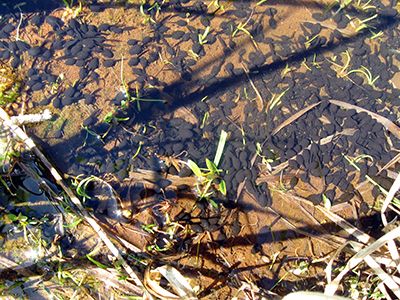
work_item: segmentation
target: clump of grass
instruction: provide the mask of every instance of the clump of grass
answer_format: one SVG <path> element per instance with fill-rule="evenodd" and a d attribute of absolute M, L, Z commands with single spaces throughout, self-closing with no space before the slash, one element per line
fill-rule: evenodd
<path fill-rule="evenodd" d="M 210 26 L 207 26 L 203 33 L 204 34 L 198 34 L 198 36 L 199 44 L 202 45 L 206 44 L 208 41 L 207 42 L 207 37 L 210 31 Z"/>
<path fill-rule="evenodd" d="M 289 87 L 282 92 L 278 94 L 272 93 L 272 97 L 268 104 L 267 109 L 269 112 L 273 110 L 273 109 L 281 104 L 281 100 L 284 95 L 286 94 L 289 89 Z"/>
<path fill-rule="evenodd" d="M 220 10 L 223 12 L 225 11 L 225 6 L 219 2 L 221 1 L 219 0 L 213 0 L 208 4 L 207 8 L 208 6 L 208 8 L 213 7 L 217 9 L 212 13 L 214 14 Z"/>
<path fill-rule="evenodd" d="M 1 63 L 0 66 L 0 106 L 2 106 L 15 102 L 18 98 L 20 94 L 21 82 L 16 74 L 13 69 L 6 65 Z"/>
<path fill-rule="evenodd" d="M 334 13 L 338 13 L 343 10 L 349 8 L 349 7 L 357 10 L 358 11 L 366 13 L 372 10 L 376 10 L 376 5 L 375 7 L 372 3 L 371 5 L 372 0 L 366 0 L 368 1 L 360 0 L 347 0 L 343 1 L 336 1 L 332 2 L 331 7 L 339 6 L 338 10 Z"/>
<path fill-rule="evenodd" d="M 139 11 L 143 19 L 142 23 L 145 24 L 151 23 L 154 24 L 156 23 L 156 18 L 159 14 L 162 9 L 162 7 L 164 3 L 168 2 L 169 1 L 164 0 L 160 3 L 156 1 L 152 1 L 142 0 L 140 6 Z M 128 3 L 134 3 L 137 1 L 128 1 Z M 151 16 L 153 11 L 154 13 L 155 18 Z"/>
<path fill-rule="evenodd" d="M 338 58 L 339 57 L 335 56 L 331 59 L 333 60 L 329 60 L 336 68 L 337 66 L 336 73 L 337 71 L 337 76 L 340 78 L 346 77 L 348 74 L 348 69 L 350 65 L 351 61 L 351 57 L 349 52 L 347 49 L 342 55 L 342 56 L 341 60 L 345 60 L 344 61 L 343 65 L 341 65 L 336 62 Z"/>
<path fill-rule="evenodd" d="M 192 171 L 198 179 L 197 189 L 200 199 L 206 199 L 214 208 L 218 208 L 218 206 L 212 198 L 216 191 L 218 191 L 224 195 L 227 193 L 225 181 L 219 177 L 222 171 L 218 167 L 219 163 L 222 156 L 227 137 L 227 133 L 222 130 L 216 153 L 214 160 L 212 161 L 206 158 L 206 168 L 200 168 L 193 160 L 188 160 L 187 164 Z"/>
<path fill-rule="evenodd" d="M 62 0 L 63 4 L 64 2 L 65 8 L 62 17 L 63 20 L 67 20 L 75 18 L 80 15 L 80 14 L 82 11 L 82 1 L 80 0 L 75 1 L 73 0 Z"/>
<path fill-rule="evenodd" d="M 352 73 L 358 73 L 362 75 L 366 80 L 369 86 L 374 86 L 375 81 L 379 79 L 380 75 L 379 75 L 375 77 L 372 74 L 369 69 L 364 66 L 361 66 L 360 68 L 349 71 L 347 74 L 348 75 Z"/>
<path fill-rule="evenodd" d="M 370 22 L 378 17 L 378 14 L 375 14 L 372 16 L 362 20 L 357 18 L 356 21 L 356 26 L 355 31 L 358 32 L 359 32 L 365 29 L 376 29 L 376 27 L 370 24 Z"/>
<path fill-rule="evenodd" d="M 244 22 L 240 22 L 233 31 L 231 35 L 232 39 L 233 38 L 240 32 L 242 32 L 250 38 L 256 49 L 258 49 L 258 45 L 255 40 L 253 36 L 249 30 L 246 27 L 251 19 L 253 15 L 253 13 L 251 13 L 248 19 Z"/>

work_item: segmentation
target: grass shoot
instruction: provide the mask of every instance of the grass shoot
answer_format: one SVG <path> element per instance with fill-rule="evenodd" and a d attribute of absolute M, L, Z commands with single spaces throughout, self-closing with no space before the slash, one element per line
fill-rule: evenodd
<path fill-rule="evenodd" d="M 203 33 L 204 34 L 198 34 L 198 40 L 200 45 L 205 45 L 208 41 L 207 42 L 207 37 L 210 32 L 210 26 L 207 26 Z"/>
<path fill-rule="evenodd" d="M 206 168 L 200 168 L 193 160 L 188 160 L 187 164 L 197 178 L 198 179 L 197 188 L 198 193 L 200 199 L 207 199 L 214 208 L 216 208 L 219 206 L 210 198 L 214 195 L 214 191 L 210 188 L 214 187 L 225 196 L 227 192 L 226 188 L 226 184 L 224 180 L 219 177 L 223 171 L 217 168 L 219 164 L 222 156 L 226 141 L 227 137 L 227 133 L 223 130 L 220 137 L 215 157 L 213 161 L 206 158 Z"/>
<path fill-rule="evenodd" d="M 372 74 L 369 69 L 364 66 L 361 66 L 360 68 L 352 70 L 347 73 L 347 75 L 349 75 L 353 73 L 358 73 L 362 75 L 366 80 L 369 86 L 374 86 L 374 83 L 379 79 L 380 75 L 379 75 L 375 77 Z"/>

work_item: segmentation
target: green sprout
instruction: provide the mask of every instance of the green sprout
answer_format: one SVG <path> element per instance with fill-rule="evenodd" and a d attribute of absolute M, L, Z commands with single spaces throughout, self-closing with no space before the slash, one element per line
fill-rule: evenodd
<path fill-rule="evenodd" d="M 71 1 L 66 0 L 62 0 L 63 4 L 64 2 L 65 7 L 70 9 L 72 8 L 74 4 L 74 0 L 69 0 Z"/>
<path fill-rule="evenodd" d="M 64 224 L 63 227 L 65 228 L 69 228 L 69 229 L 77 227 L 84 219 L 80 217 L 74 216 L 72 222 L 68 224 Z"/>
<path fill-rule="evenodd" d="M 208 4 L 207 8 L 214 7 L 217 9 L 211 14 L 214 14 L 218 12 L 220 10 L 225 11 L 225 9 L 223 5 L 221 5 L 219 0 L 213 0 Z"/>
<path fill-rule="evenodd" d="M 158 245 L 156 244 L 152 244 L 154 245 L 149 245 L 146 247 L 148 251 L 164 252 L 169 250 L 171 248 L 167 247 L 162 247 L 162 248 Z"/>
<path fill-rule="evenodd" d="M 111 123 L 117 123 L 129 120 L 129 117 L 119 117 L 115 116 L 115 113 L 111 112 L 110 112 L 103 118 L 103 122 L 110 124 Z"/>
<path fill-rule="evenodd" d="M 74 9 L 75 1 L 73 0 L 62 0 L 65 6 L 65 10 L 63 14 L 63 17 L 70 16 L 68 17 L 76 18 L 82 11 L 82 1 L 78 0 L 77 3 L 80 5 L 75 8 Z"/>
<path fill-rule="evenodd" d="M 200 45 L 203 45 L 207 43 L 208 41 L 207 42 L 207 37 L 210 32 L 210 26 L 207 26 L 203 33 L 204 34 L 198 34 L 198 40 Z"/>
<path fill-rule="evenodd" d="M 332 200 L 334 199 L 330 199 L 324 194 L 322 194 L 322 202 L 324 206 L 327 210 L 330 210 L 332 205 Z"/>
<path fill-rule="evenodd" d="M 143 19 L 142 23 L 145 24 L 151 23 L 155 24 L 157 22 L 147 13 L 150 12 L 153 10 L 156 10 L 156 16 L 158 15 L 161 10 L 162 6 L 162 5 L 167 1 L 163 0 L 161 4 L 157 3 L 159 2 L 155 2 L 147 9 L 146 10 L 144 6 L 145 6 L 147 2 L 146 0 L 142 0 L 139 10 L 141 15 L 142 15 Z"/>
<path fill-rule="evenodd" d="M 348 74 L 348 69 L 351 61 L 351 57 L 349 52 L 347 49 L 344 53 L 345 58 L 346 60 L 344 64 L 342 65 L 337 64 L 335 61 L 331 60 L 329 60 L 332 64 L 339 68 L 339 71 L 337 71 L 337 76 L 341 78 L 344 77 L 346 77 Z M 336 60 L 336 57 L 333 58 Z"/>
<path fill-rule="evenodd" d="M 157 227 L 158 226 L 154 223 L 151 224 L 148 224 L 144 225 L 146 224 L 141 225 L 142 229 L 151 234 L 154 234 L 155 232 L 154 228 L 155 230 Z"/>
<path fill-rule="evenodd" d="M 376 6 L 369 4 L 373 1 L 371 0 L 366 1 L 368 2 L 362 3 L 362 0 L 358 0 L 353 2 L 353 7 L 360 11 L 367 12 L 367 11 L 376 9 Z"/>
<path fill-rule="evenodd" d="M 370 10 L 376 9 L 376 6 L 370 4 L 373 0 L 369 0 L 365 2 L 362 1 L 364 0 L 356 0 L 358 1 L 350 0 L 346 0 L 342 2 L 341 2 L 337 0 L 331 3 L 330 8 L 330 9 L 334 7 L 335 6 L 339 5 L 339 6 L 338 10 L 334 13 L 336 14 L 350 6 L 359 11 L 365 12 L 365 13 L 369 11 Z"/>
<path fill-rule="evenodd" d="M 319 36 L 319 34 L 316 34 L 316 35 L 310 38 L 309 37 L 305 43 L 306 49 L 307 49 L 311 46 L 312 42 L 318 38 Z"/>
<path fill-rule="evenodd" d="M 140 112 L 141 110 L 140 101 L 146 102 L 157 102 L 166 103 L 166 101 L 162 99 L 156 99 L 142 98 L 140 95 L 139 89 L 138 85 L 136 85 L 135 92 L 135 94 L 132 93 L 127 83 L 126 83 L 123 71 L 123 62 L 124 58 L 122 57 L 120 76 L 121 76 L 121 90 L 124 95 L 125 95 L 126 99 L 121 102 L 121 106 L 124 110 L 128 107 L 128 103 L 136 103 L 138 111 Z"/>
<path fill-rule="evenodd" d="M 200 126 L 200 129 L 203 129 L 210 115 L 209 112 L 206 112 L 203 117 L 202 120 L 202 122 Z"/>
<path fill-rule="evenodd" d="M 102 269 L 108 269 L 109 267 L 101 263 L 93 258 L 88 254 L 86 256 L 87 259 L 98 267 Z"/>
<path fill-rule="evenodd" d="M 14 103 L 18 98 L 20 95 L 19 91 L 20 89 L 20 83 L 17 82 L 10 90 L 4 92 L 0 92 L 0 106 L 5 105 L 10 103 Z"/>
<path fill-rule="evenodd" d="M 147 24 L 151 22 L 151 23 L 155 24 L 156 22 L 151 16 L 145 13 L 145 9 L 144 8 L 145 2 L 142 2 L 140 6 L 140 9 L 139 9 L 141 16 L 142 14 L 143 19 L 142 23 L 145 24 Z"/>
<path fill-rule="evenodd" d="M 288 87 L 287 89 L 282 92 L 278 94 L 272 94 L 272 98 L 271 99 L 269 102 L 268 110 L 271 111 L 273 110 L 273 108 L 281 104 L 281 100 L 284 95 L 286 94 L 289 89 Z"/>
<path fill-rule="evenodd" d="M 266 166 L 268 171 L 272 171 L 272 167 L 271 164 L 272 163 L 278 159 L 280 158 L 278 157 L 277 157 L 273 150 L 269 150 L 274 154 L 274 157 L 270 158 L 269 158 L 261 153 L 263 152 L 262 147 L 262 146 L 258 141 L 256 144 L 256 155 L 260 157 L 262 162 L 262 164 Z"/>
<path fill-rule="evenodd" d="M 75 186 L 76 191 L 78 195 L 82 197 L 84 202 L 87 199 L 91 199 L 91 198 L 87 193 L 87 188 L 90 183 L 95 182 L 99 180 L 99 178 L 93 175 L 89 176 L 90 177 L 82 178 L 85 176 L 82 174 L 76 177 L 72 183 L 73 186 Z"/>
<path fill-rule="evenodd" d="M 190 56 L 195 60 L 197 61 L 200 57 L 199 55 L 195 53 L 191 48 L 189 51 L 188 50 Z"/>
<path fill-rule="evenodd" d="M 90 135 L 95 137 L 95 138 L 103 143 L 104 143 L 103 139 L 105 135 L 102 136 L 98 134 L 94 131 L 90 129 L 86 126 L 83 126 L 82 124 L 82 129 L 84 129 L 86 134 L 85 135 L 84 141 L 82 147 L 86 146 L 87 142 L 87 140 Z M 108 134 L 108 131 L 107 132 Z"/>
<path fill-rule="evenodd" d="M 309 271 L 310 263 L 307 261 L 301 261 L 297 266 L 297 268 L 292 270 L 291 270 L 294 275 L 299 276 L 304 274 L 308 272 Z"/>
<path fill-rule="evenodd" d="M 5 64 L 0 62 L 0 106 L 15 102 L 18 98 L 20 96 L 21 82 L 14 70 Z"/>
<path fill-rule="evenodd" d="M 367 155 L 360 155 L 354 158 L 344 155 L 345 160 L 353 167 L 358 171 L 360 171 L 360 169 L 357 164 L 359 161 L 366 158 L 372 160 L 372 157 L 371 157 Z M 381 193 L 385 196 L 388 194 L 388 191 L 377 182 L 371 177 L 367 174 L 365 177 L 368 181 L 379 189 Z M 392 201 L 392 204 L 396 206 L 398 208 L 400 208 L 400 199 L 394 197 Z"/>
<path fill-rule="evenodd" d="M 363 20 L 357 19 L 359 24 L 356 28 L 356 32 L 358 32 L 364 29 L 377 29 L 373 26 L 367 23 L 374 19 L 378 17 L 378 14 L 376 14 L 372 16 Z"/>
<path fill-rule="evenodd" d="M 10 213 L 6 216 L 13 222 L 18 222 L 18 227 L 19 225 L 22 229 L 24 234 L 24 237 L 25 241 L 29 243 L 27 232 L 27 228 L 29 224 L 35 225 L 36 223 L 31 224 L 29 218 L 21 213 L 20 213 L 17 215 Z"/>
<path fill-rule="evenodd" d="M 380 75 L 373 77 L 373 76 L 369 70 L 369 69 L 364 66 L 361 66 L 360 68 L 352 70 L 347 73 L 347 75 L 354 73 L 358 73 L 364 76 L 367 81 L 367 82 L 370 86 L 374 86 L 374 82 L 375 83 L 378 78 L 379 80 Z"/>
<path fill-rule="evenodd" d="M 372 35 L 370 38 L 372 40 L 378 39 L 382 38 L 384 34 L 383 31 L 375 32 L 371 30 L 370 31 Z"/>
<path fill-rule="evenodd" d="M 132 157 L 132 159 L 135 159 L 139 154 L 141 150 L 143 143 L 141 140 L 139 143 L 139 145 L 136 151 Z"/>
<path fill-rule="evenodd" d="M 216 188 L 221 194 L 226 195 L 226 184 L 224 180 L 220 178 L 221 170 L 217 168 L 219 164 L 227 138 L 227 133 L 223 130 L 222 130 L 215 157 L 213 162 L 206 157 L 206 164 L 207 168 L 200 168 L 193 160 L 188 160 L 187 165 L 192 171 L 198 179 L 197 188 L 200 199 L 207 199 L 213 207 L 217 208 L 218 206 L 210 197 L 215 193 L 212 191 L 212 187 Z"/>
<path fill-rule="evenodd" d="M 246 28 L 247 25 L 250 20 L 250 18 L 243 22 L 245 23 L 241 22 L 239 23 L 236 28 L 233 32 L 232 34 L 232 38 L 234 38 L 237 34 L 240 30 L 241 31 L 247 35 L 252 39 L 253 39 L 252 35 L 251 34 Z"/>
<path fill-rule="evenodd" d="M 346 0 L 342 2 L 341 2 L 337 0 L 335 1 L 333 1 L 329 6 L 329 10 L 333 8 L 334 7 L 339 4 L 339 8 L 338 9 L 334 14 L 337 14 L 342 10 L 346 8 L 351 4 L 353 0 Z"/>
<path fill-rule="evenodd" d="M 32 226 L 39 226 L 48 221 L 47 217 L 42 217 L 41 219 L 31 218 L 20 213 L 16 215 L 12 213 L 8 213 L 10 214 L 7 214 L 8 219 L 13 222 L 17 222 L 17 226 L 21 228 L 22 228 L 24 236 L 25 241 L 29 244 L 28 233 L 29 231 L 29 236 L 34 243 L 41 249 L 45 244 L 41 237 L 41 231 L 38 232 L 39 236 L 38 238 L 31 229 Z"/>
<path fill-rule="evenodd" d="M 255 41 L 253 36 L 246 28 L 247 25 L 250 20 L 251 20 L 253 13 L 251 13 L 249 17 L 244 23 L 242 22 L 239 23 L 236 28 L 232 33 L 231 37 L 234 38 L 237 34 L 240 31 L 247 35 L 251 40 L 256 49 L 259 49 L 257 42 Z"/>
<path fill-rule="evenodd" d="M 256 5 L 257 6 L 259 6 L 268 1 L 269 0 L 261 0 L 257 2 Z"/>
<path fill-rule="evenodd" d="M 334 0 L 336 1 L 332 1 L 325 5 L 324 13 L 326 13 L 331 10 L 339 4 L 340 6 L 340 4 L 339 0 Z M 335 12 L 335 14 L 339 12 L 342 8 L 339 7 L 339 10 Z"/>

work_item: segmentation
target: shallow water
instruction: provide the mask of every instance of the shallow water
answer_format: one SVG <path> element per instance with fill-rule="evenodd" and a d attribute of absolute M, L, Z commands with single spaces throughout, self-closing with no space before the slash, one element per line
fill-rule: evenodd
<path fill-rule="evenodd" d="M 229 208 L 238 207 L 248 217 L 260 217 L 254 232 L 261 230 L 258 243 L 265 244 L 263 229 L 269 228 L 274 217 L 265 220 L 266 208 L 281 205 L 272 194 L 277 190 L 290 190 L 303 195 L 317 205 L 327 198 L 332 204 L 345 203 L 357 195 L 357 185 L 368 175 L 375 178 L 382 167 L 395 157 L 399 142 L 395 132 L 386 130 L 382 123 L 370 117 L 372 111 L 397 125 L 400 90 L 399 86 L 398 19 L 396 5 L 373 0 L 374 9 L 361 10 L 354 7 L 326 9 L 324 5 L 313 1 L 284 3 L 269 1 L 258 5 L 256 1 L 223 1 L 224 10 L 202 1 L 171 1 L 160 5 L 160 9 L 146 5 L 140 14 L 140 5 L 119 2 L 95 1 L 74 18 L 58 4 L 24 6 L 11 13 L 7 10 L 0 11 L 4 22 L 0 27 L 0 59 L 17 69 L 25 82 L 25 89 L 32 112 L 50 107 L 56 115 L 55 120 L 29 128 L 30 132 L 63 173 L 73 175 L 113 177 L 113 185 L 124 198 L 135 179 L 129 174 L 140 168 L 172 175 L 188 175 L 187 166 L 171 163 L 171 159 L 186 161 L 190 159 L 205 168 L 205 158 L 213 160 L 222 130 L 229 134 L 220 166 L 228 193 L 224 196 L 215 190 L 213 199 Z M 153 191 L 155 204 L 176 198 L 176 193 L 166 197 L 164 193 L 168 186 L 157 179 Z M 191 224 L 198 231 L 219 232 L 223 241 L 230 235 L 218 225 L 203 222 Z M 361 171 L 355 172 L 344 156 L 353 158 L 361 155 L 365 158 L 356 162 Z M 278 126 L 304 108 L 309 108 L 277 132 Z M 205 220 L 220 215 L 219 211 L 208 216 L 204 209 L 199 216 Z M 236 237 L 241 232 L 242 218 L 231 236 Z M 369 19 L 367 29 L 359 30 L 361 20 Z M 296 208 L 286 205 L 289 215 L 297 215 Z M 21 41 L 15 42 L 17 31 Z"/>

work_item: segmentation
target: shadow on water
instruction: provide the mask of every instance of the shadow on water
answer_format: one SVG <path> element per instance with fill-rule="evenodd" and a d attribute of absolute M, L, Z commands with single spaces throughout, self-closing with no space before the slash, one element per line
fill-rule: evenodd
<path fill-rule="evenodd" d="M 215 281 L 202 292 L 202 297 L 212 293 L 220 286 L 230 281 L 235 275 L 239 275 L 244 272 L 253 272 L 272 266 L 268 263 L 242 266 L 240 261 L 229 267 L 222 262 L 214 250 L 221 248 L 231 248 L 247 246 L 252 246 L 252 251 L 266 255 L 270 253 L 264 253 L 264 249 L 275 243 L 303 238 L 309 235 L 327 240 L 327 233 L 334 235 L 343 230 L 333 222 L 328 222 L 320 226 L 314 225 L 303 225 L 296 226 L 296 231 L 291 229 L 277 230 L 267 226 L 258 233 L 234 236 L 212 242 L 202 242 L 192 246 L 187 250 L 178 250 L 194 257 L 200 257 L 212 264 L 213 267 L 201 267 L 186 266 L 182 272 L 189 275 L 195 273 L 199 273 Z M 51 257 L 46 257 L 36 261 L 28 261 L 20 266 L 0 269 L 0 278 L 12 281 L 18 281 L 23 278 L 42 276 L 44 280 L 48 280 L 56 275 L 60 268 L 60 263 L 48 261 Z M 304 277 L 300 280 L 279 280 L 279 269 L 294 267 L 286 264 L 292 261 L 299 262 L 309 258 L 284 256 L 274 262 L 272 278 L 263 277 L 259 278 L 257 284 L 264 289 L 278 292 L 276 284 L 278 280 L 286 292 L 302 284 L 306 288 L 312 283 L 322 279 L 315 276 Z M 91 251 L 84 240 L 69 242 L 62 241 L 69 238 L 65 236 L 60 240 L 61 248 L 67 261 L 61 270 L 68 271 L 84 268 L 88 269 L 95 266 L 84 257 L 68 258 L 69 249 L 78 249 L 79 253 L 87 254 Z M 345 220 L 352 224 L 358 223 L 364 228 L 369 228 L 373 230 L 370 234 L 377 237 L 382 235 L 381 227 L 375 225 L 381 223 L 379 214 L 377 214 L 372 216 L 366 216 L 356 219 L 350 217 Z M 171 261 L 166 258 L 157 256 L 153 257 L 147 252 L 135 253 L 136 256 L 151 258 L 158 264 L 170 264 L 177 267 L 181 267 L 179 261 Z M 38 213 L 44 215 L 49 213 L 51 206 L 45 209 L 32 202 L 29 208 L 37 218 L 42 217 Z M 31 182 L 23 184 L 27 192 L 36 195 L 40 191 L 40 187 Z M 239 210 L 251 210 L 263 213 L 269 213 L 268 209 L 264 209 L 247 203 L 245 208 L 238 207 Z M 29 279 L 20 287 L 28 293 L 31 283 Z M 5 210 L 6 203 L 1 203 L 0 210 Z M 102 256 L 93 258 L 98 261 L 102 260 Z M 28 177 L 22 176 L 20 180 L 25 181 Z M 37 166 L 36 170 L 40 171 L 41 167 Z M 222 270 L 217 272 L 215 266 Z M 48 233 L 41 236 L 48 236 Z"/>
<path fill-rule="evenodd" d="M 311 49 L 301 51 L 293 54 L 288 58 L 278 60 L 270 64 L 266 64 L 260 67 L 255 67 L 249 70 L 249 73 L 252 79 L 256 79 L 280 69 L 283 69 L 287 64 L 298 63 L 309 57 L 335 50 L 337 48 L 353 43 L 370 35 L 370 32 L 363 32 L 352 37 L 346 38 L 344 37 L 337 42 L 331 42 L 325 45 Z M 245 74 L 232 76 L 221 78 L 216 82 L 199 88 L 199 90 L 176 100 L 169 104 L 166 110 L 169 112 L 175 110 L 180 107 L 186 105 L 199 101 L 206 96 L 212 97 L 215 93 L 227 90 L 236 86 L 241 82 L 245 82 L 247 78 Z M 192 82 L 188 83 L 180 81 L 176 81 L 164 89 L 170 91 L 175 97 L 187 90 L 192 90 L 199 82 Z M 394 27 L 398 24 L 400 19 L 390 18 L 381 18 L 381 22 L 376 29 L 379 32 Z M 202 70 L 195 70 L 191 75 L 197 75 L 195 74 Z M 151 114 L 146 118 L 152 119 Z"/>
<path fill-rule="evenodd" d="M 195 16 L 200 16 L 215 15 L 215 12 L 205 12 L 203 8 L 208 7 L 200 1 L 198 4 L 192 5 L 177 4 L 165 3 L 160 7 L 163 12 L 184 13 L 189 13 Z M 304 0 L 298 1 L 294 0 L 284 1 L 284 2 L 277 0 L 271 0 L 264 4 L 269 7 L 274 6 L 306 6 L 312 8 L 325 9 L 325 6 L 318 1 L 310 0 Z M 141 5 L 136 3 L 128 3 L 124 1 L 119 2 L 113 1 L 99 3 L 98 5 L 99 9 L 116 8 L 124 7 L 125 8 L 135 8 L 139 9 Z M 256 0 L 241 0 L 239 5 L 250 5 L 250 3 L 256 3 L 261 2 Z M 234 7 L 235 3 L 229 3 L 221 6 L 225 6 L 227 11 Z M 223 18 L 226 16 L 220 15 L 217 16 Z M 337 5 L 333 7 L 334 9 Z"/>
<path fill-rule="evenodd" d="M 65 7 L 62 0 L 2 0 L 0 4 L 0 16 L 4 14 L 14 13 L 18 13 L 20 12 L 25 13 L 46 12 L 50 12 L 58 8 Z"/>
<path fill-rule="evenodd" d="M 232 248 L 246 246 L 253 246 L 253 252 L 260 252 L 264 255 L 269 255 L 269 253 L 264 253 L 263 248 L 284 241 L 305 238 L 299 231 L 307 233 L 316 237 L 324 237 L 329 227 L 329 234 L 335 235 L 341 231 L 341 228 L 337 226 L 333 221 L 320 226 L 313 226 L 309 225 L 301 226 L 297 226 L 297 232 L 290 229 L 284 230 L 263 230 L 259 233 L 245 235 L 235 236 L 220 241 L 208 242 L 202 242 L 191 247 L 187 252 L 190 256 L 199 257 L 210 262 L 214 266 L 209 268 L 202 266 L 199 267 L 187 266 L 181 271 L 185 274 L 189 274 L 199 273 L 215 281 L 200 294 L 205 296 L 213 292 L 221 285 L 231 281 L 235 275 L 239 275 L 244 272 L 251 272 L 257 275 L 257 270 L 272 266 L 270 263 L 241 266 L 242 262 L 238 262 L 230 267 L 226 266 L 215 253 L 214 249 L 223 248 Z M 42 276 L 44 280 L 48 280 L 56 275 L 60 268 L 60 263 L 48 261 L 49 257 L 45 257 L 35 262 L 31 261 L 14 268 L 0 268 L 0 278 L 6 278 L 10 281 L 17 281 L 23 278 Z M 322 279 L 317 276 L 306 276 L 299 280 L 280 280 L 278 271 L 284 267 L 293 260 L 297 262 L 309 259 L 296 256 L 290 257 L 286 255 L 276 260 L 273 265 L 272 269 L 274 270 L 272 278 L 263 277 L 259 278 L 257 284 L 266 290 L 277 291 L 276 282 L 281 282 L 280 286 L 284 286 L 287 293 L 293 287 L 304 284 L 306 288 L 310 286 L 310 282 L 315 282 Z M 84 257 L 68 258 L 68 252 L 65 252 L 67 262 L 63 265 L 62 270 L 67 271 L 71 271 L 75 269 L 88 269 L 95 266 Z M 356 220 L 352 218 L 345 219 L 350 223 L 359 222 L 365 227 L 374 228 L 374 234 L 379 236 L 382 234 L 381 229 L 376 227 L 376 223 L 380 223 L 379 215 L 362 217 Z M 150 256 L 156 264 L 170 264 L 177 267 L 182 267 L 178 261 L 171 261 L 161 256 L 153 257 Z M 73 245 L 78 248 L 80 253 L 90 253 L 91 249 L 87 249 L 84 241 Z M 31 287 L 29 279 L 20 287 L 27 290 Z M 149 253 L 134 253 L 139 257 L 149 257 Z M 92 258 L 100 262 L 102 257 L 95 257 Z M 216 271 L 215 265 L 219 267 L 222 271 Z M 68 249 L 63 249 L 63 251 L 68 251 Z"/>
<path fill-rule="evenodd" d="M 121 123 L 130 126 L 137 124 L 143 124 L 153 120 L 157 121 L 165 115 L 185 106 L 189 106 L 200 101 L 205 97 L 212 97 L 223 93 L 236 87 L 241 83 L 249 81 L 245 73 L 216 79 L 211 79 L 209 83 L 201 84 L 201 80 L 186 81 L 180 80 L 174 82 L 164 88 L 163 91 L 152 91 L 151 94 L 143 95 L 144 98 L 156 98 L 163 99 L 166 94 L 169 99 L 168 104 L 144 104 L 141 113 L 133 108 L 120 114 L 130 117 L 128 121 Z M 261 78 L 283 68 L 288 64 L 299 63 L 308 58 L 334 50 L 340 47 L 344 47 L 365 38 L 371 34 L 367 30 L 350 37 L 343 37 L 335 42 L 330 42 L 325 45 L 321 45 L 308 49 L 300 49 L 286 58 L 279 59 L 271 63 L 250 69 L 249 75 L 254 80 Z M 109 153 L 103 146 L 96 137 L 90 136 L 83 128 L 79 133 L 66 140 L 52 146 L 44 142 L 40 142 L 45 149 L 50 149 L 50 153 L 57 153 L 52 157 L 64 173 L 66 170 L 66 162 L 76 156 L 75 150 L 81 146 L 87 137 L 93 141 L 92 146 L 97 152 L 92 154 L 103 156 Z M 381 16 L 375 30 L 381 32 L 394 27 L 399 23 L 399 18 L 390 18 Z M 108 125 L 102 123 L 90 129 L 96 132 L 100 135 L 108 130 Z M 114 129 L 110 132 L 107 138 L 122 129 L 121 125 L 116 125 Z M 219 63 L 217 58 L 203 65 L 204 67 L 214 63 Z M 203 70 L 197 69 L 192 72 L 193 78 Z M 266 92 L 260 88 L 261 93 Z M 194 92 L 187 93 L 186 91 L 194 91 Z"/>

